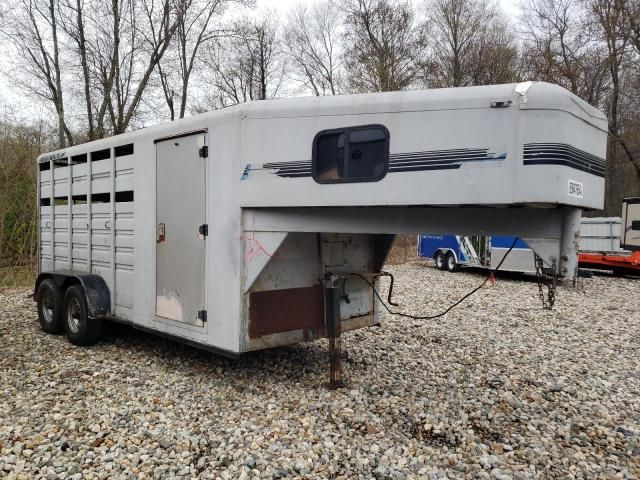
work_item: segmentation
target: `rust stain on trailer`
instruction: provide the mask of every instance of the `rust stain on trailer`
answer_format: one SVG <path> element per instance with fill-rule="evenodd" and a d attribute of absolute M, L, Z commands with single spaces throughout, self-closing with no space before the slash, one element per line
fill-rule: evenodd
<path fill-rule="evenodd" d="M 324 328 L 314 330 L 310 329 L 299 329 L 290 331 L 271 334 L 256 338 L 251 338 L 248 350 L 258 350 L 266 348 L 270 348 L 302 342 L 310 341 L 325 337 L 326 333 Z M 345 332 L 374 325 L 375 319 L 373 314 L 369 314 L 342 321 L 341 330 Z"/>
<path fill-rule="evenodd" d="M 324 326 L 324 303 L 323 290 L 320 283 L 310 287 L 294 288 L 275 290 L 270 290 L 251 293 L 249 304 L 249 338 L 255 338 L 276 333 L 296 330 L 321 330 Z"/>

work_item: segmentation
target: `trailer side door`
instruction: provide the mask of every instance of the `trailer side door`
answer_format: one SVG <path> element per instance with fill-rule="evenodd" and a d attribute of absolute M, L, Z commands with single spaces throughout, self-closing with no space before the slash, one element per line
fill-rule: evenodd
<path fill-rule="evenodd" d="M 206 220 L 206 132 L 198 133 L 156 141 L 156 316 L 162 318 L 203 327 L 205 319 L 205 241 L 207 233 Z"/>

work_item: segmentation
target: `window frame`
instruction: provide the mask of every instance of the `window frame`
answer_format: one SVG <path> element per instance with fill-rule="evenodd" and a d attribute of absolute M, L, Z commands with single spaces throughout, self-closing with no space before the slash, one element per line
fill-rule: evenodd
<path fill-rule="evenodd" d="M 389 168 L 390 140 L 390 133 L 386 126 L 379 124 L 368 124 L 362 125 L 321 130 L 314 137 L 312 147 L 312 163 L 311 167 L 312 176 L 315 182 L 321 184 L 359 183 L 368 182 L 376 182 L 381 180 L 387 175 Z M 379 129 L 383 131 L 385 136 L 384 145 L 384 160 L 383 171 L 379 176 L 371 177 L 331 179 L 325 180 L 318 178 L 317 173 L 318 160 L 317 151 L 317 145 L 319 138 L 323 135 L 337 134 L 341 133 L 345 134 L 345 159 L 348 159 L 350 155 L 350 134 L 354 131 L 366 130 L 369 129 Z"/>

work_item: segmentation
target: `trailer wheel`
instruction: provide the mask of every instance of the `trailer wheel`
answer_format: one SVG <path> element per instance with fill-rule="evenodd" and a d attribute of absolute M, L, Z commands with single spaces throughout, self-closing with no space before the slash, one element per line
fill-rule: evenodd
<path fill-rule="evenodd" d="M 446 270 L 450 272 L 454 272 L 458 271 L 459 267 L 459 266 L 453 253 L 449 252 L 447 255 L 445 260 Z"/>
<path fill-rule="evenodd" d="M 61 292 L 52 279 L 45 279 L 40 284 L 36 293 L 37 309 L 40 326 L 43 331 L 50 334 L 58 334 L 63 332 L 63 298 Z"/>
<path fill-rule="evenodd" d="M 445 255 L 442 251 L 438 251 L 435 256 L 435 263 L 436 267 L 440 270 L 445 270 L 446 267 L 445 262 Z"/>
<path fill-rule="evenodd" d="M 64 297 L 64 327 L 67 337 L 72 344 L 80 346 L 87 346 L 95 344 L 100 339 L 101 329 L 101 321 L 89 318 L 85 294 L 82 288 L 78 285 L 74 285 L 68 288 Z"/>

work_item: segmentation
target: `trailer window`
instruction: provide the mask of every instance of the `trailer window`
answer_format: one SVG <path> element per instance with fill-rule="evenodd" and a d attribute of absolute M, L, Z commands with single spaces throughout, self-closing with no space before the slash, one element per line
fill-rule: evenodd
<path fill-rule="evenodd" d="M 108 149 L 105 149 L 97 151 L 91 152 L 91 161 L 96 161 L 108 159 L 110 158 L 110 150 Z"/>
<path fill-rule="evenodd" d="M 82 164 L 87 162 L 87 154 L 79 154 L 81 155 L 76 155 L 71 157 L 71 164 L 74 165 Z"/>
<path fill-rule="evenodd" d="M 68 158 L 63 158 L 61 159 L 57 159 L 52 161 L 54 169 L 61 168 L 68 166 Z"/>
<path fill-rule="evenodd" d="M 132 144 L 125 144 L 127 145 L 123 145 L 115 147 L 115 156 L 117 157 L 131 155 L 134 153 L 134 145 Z"/>
<path fill-rule="evenodd" d="M 388 166 L 389 144 L 389 132 L 382 124 L 365 126 L 323 131 L 316 135 L 313 146 L 312 159 L 314 179 L 320 183 L 355 182 L 364 181 L 376 181 L 381 179 L 385 176 Z"/>

